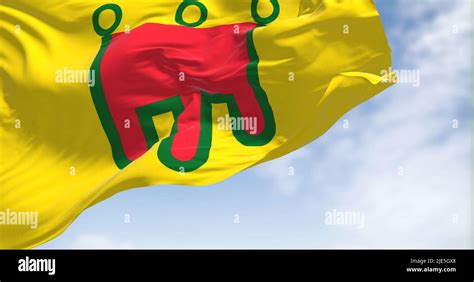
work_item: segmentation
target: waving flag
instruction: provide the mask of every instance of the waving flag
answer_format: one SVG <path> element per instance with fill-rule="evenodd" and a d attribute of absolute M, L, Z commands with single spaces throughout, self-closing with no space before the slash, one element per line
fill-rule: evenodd
<path fill-rule="evenodd" d="M 261 0 L 224 1 L 220 0 L 133 0 L 96 1 L 74 0 L 53 0 L 41 1 L 17 0 L 2 2 L 0 48 L 1 93 L 0 248 L 31 248 L 58 236 L 85 209 L 125 189 L 161 184 L 204 185 L 213 184 L 252 166 L 284 155 L 316 139 L 329 129 L 344 113 L 388 87 L 391 81 L 391 54 L 375 5 L 369 0 Z"/>

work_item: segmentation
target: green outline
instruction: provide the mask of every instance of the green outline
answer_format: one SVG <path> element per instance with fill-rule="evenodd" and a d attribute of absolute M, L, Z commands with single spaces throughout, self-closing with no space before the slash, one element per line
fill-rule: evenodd
<path fill-rule="evenodd" d="M 208 11 L 204 4 L 203 4 L 197 0 L 183 0 L 183 1 L 178 7 L 177 12 L 176 10 L 175 21 L 179 24 L 185 26 L 192 27 L 196 27 L 207 21 Z M 196 22 L 192 23 L 185 22 L 183 18 L 183 14 L 185 9 L 189 6 L 193 6 L 193 5 L 198 7 L 200 9 L 201 13 L 200 17 Z"/>
<path fill-rule="evenodd" d="M 179 96 L 175 96 L 170 98 L 143 106 L 136 108 L 135 110 L 147 143 L 147 149 L 151 149 L 153 145 L 159 141 L 159 137 L 157 134 L 155 126 L 154 127 L 153 117 L 162 114 L 166 113 L 171 111 L 173 115 L 175 122 L 179 116 L 184 110 L 184 106 Z"/>
<path fill-rule="evenodd" d="M 259 58 L 255 46 L 253 38 L 254 29 L 248 31 L 246 35 L 247 41 L 247 49 L 250 62 L 246 68 L 248 82 L 253 90 L 262 112 L 264 118 L 265 126 L 264 130 L 257 136 L 252 136 L 251 140 L 248 140 L 247 133 L 234 133 L 234 136 L 243 144 L 247 146 L 259 146 L 264 145 L 271 141 L 275 134 L 275 122 L 273 112 L 267 96 L 261 85 L 259 80 L 258 69 Z M 239 111 L 238 108 L 233 111 Z M 230 112 L 233 109 L 229 109 Z"/>
<path fill-rule="evenodd" d="M 107 103 L 104 94 L 100 74 L 100 64 L 106 49 L 110 43 L 112 37 L 110 34 L 102 38 L 102 43 L 99 51 L 91 66 L 91 70 L 94 70 L 96 77 L 96 84 L 92 87 L 90 89 L 94 104 L 99 116 L 102 125 L 105 131 L 112 148 L 113 159 L 119 168 L 121 169 L 128 165 L 131 161 L 126 157 L 120 138 L 118 131 L 113 120 Z"/>
<path fill-rule="evenodd" d="M 151 149 L 155 143 L 160 142 L 153 121 L 153 117 L 168 112 L 172 112 L 174 119 L 173 126 L 169 137 L 164 138 L 158 149 L 157 155 L 161 162 L 167 167 L 176 171 L 182 171 L 189 172 L 195 170 L 207 162 L 209 155 L 212 142 L 212 104 L 226 104 L 229 112 L 229 116 L 236 118 L 242 117 L 233 94 L 221 94 L 219 93 L 211 94 L 201 90 L 200 133 L 197 150 L 193 159 L 188 161 L 182 161 L 178 160 L 172 155 L 171 150 L 175 135 L 178 131 L 178 125 L 177 121 L 180 114 L 184 111 L 184 107 L 180 97 L 176 96 L 137 108 L 136 112 L 146 139 L 147 148 Z M 275 131 L 273 116 L 272 112 L 264 111 L 261 105 L 264 116 L 265 128 L 259 135 L 254 136 L 248 133 L 244 130 L 232 130 L 233 134 L 240 143 L 247 146 L 259 146 L 267 144 L 273 138 Z"/>
<path fill-rule="evenodd" d="M 98 35 L 102 35 L 102 42 L 99 51 L 90 68 L 92 71 L 93 69 L 96 76 L 96 84 L 90 88 L 92 98 L 103 128 L 111 145 L 113 158 L 118 168 L 122 169 L 128 165 L 131 161 L 125 155 L 118 131 L 113 120 L 106 100 L 103 91 L 100 73 L 100 65 L 104 54 L 109 45 L 112 38 L 112 33 L 119 24 L 121 19 L 122 12 L 119 6 L 115 4 L 107 4 L 100 7 L 94 12 L 92 20 L 94 29 Z M 101 12 L 107 9 L 112 9 L 116 15 L 116 20 L 110 29 L 105 30 L 100 27 L 98 19 Z"/>
<path fill-rule="evenodd" d="M 178 116 L 175 116 L 175 119 L 170 136 L 163 139 L 159 147 L 158 146 L 157 156 L 164 165 L 173 170 L 180 172 L 190 172 L 195 170 L 207 162 L 212 144 L 212 107 L 211 103 L 207 101 L 208 94 L 201 92 L 200 126 L 200 134 L 198 144 L 194 158 L 188 161 L 182 161 L 178 160 L 172 155 L 171 150 L 172 145 L 177 132 L 178 132 Z M 180 105 L 182 105 L 181 98 L 176 96 L 180 101 Z"/>
<path fill-rule="evenodd" d="M 278 0 L 270 0 L 270 1 L 273 6 L 273 10 L 271 15 L 265 18 L 261 17 L 260 16 L 258 12 L 258 2 L 261 0 L 252 0 L 251 5 L 251 13 L 254 20 L 260 25 L 264 25 L 268 24 L 272 22 L 279 16 L 280 10 L 280 6 Z"/>
<path fill-rule="evenodd" d="M 153 116 L 172 111 L 174 121 L 170 136 L 163 139 L 157 150 L 157 155 L 159 159 L 166 167 L 182 173 L 182 167 L 187 172 L 194 171 L 207 162 L 212 144 L 212 104 L 226 103 L 230 117 L 241 118 L 241 113 L 234 98 L 233 94 L 210 94 L 201 90 L 200 131 L 198 146 L 194 158 L 189 161 L 180 161 L 172 156 L 171 149 L 174 137 L 178 130 L 178 117 L 185 110 L 180 96 L 176 96 L 140 107 L 135 110 L 145 137 L 148 151 L 159 139 L 153 121 Z M 261 146 L 267 144 L 273 139 L 276 130 L 273 112 L 265 92 L 260 85 L 258 74 L 258 67 L 259 59 L 254 45 L 252 29 L 246 33 L 248 55 L 251 62 L 246 66 L 247 79 L 254 93 L 263 115 L 265 126 L 264 130 L 258 135 L 254 136 L 243 130 L 232 130 L 234 137 L 242 144 L 246 146 Z M 100 66 L 103 56 L 111 41 L 113 29 L 109 28 L 106 33 L 101 30 L 98 34 L 105 34 L 102 38 L 102 43 L 98 53 L 91 66 L 91 70 L 96 71 L 96 83 L 91 89 L 92 98 L 104 130 L 111 145 L 113 158 L 118 168 L 123 169 L 132 161 L 126 157 L 120 137 L 111 115 L 103 90 L 100 74 Z M 95 20 L 101 14 L 97 10 L 103 11 L 113 6 L 120 9 L 117 5 L 106 4 L 95 11 L 93 19 L 94 25 L 99 23 Z M 119 22 L 115 22 L 113 26 L 118 26 Z"/>

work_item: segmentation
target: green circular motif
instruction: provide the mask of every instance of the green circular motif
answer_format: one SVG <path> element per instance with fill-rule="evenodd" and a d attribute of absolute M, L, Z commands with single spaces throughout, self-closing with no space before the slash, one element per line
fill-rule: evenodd
<path fill-rule="evenodd" d="M 179 24 L 185 26 L 192 27 L 196 27 L 200 25 L 206 21 L 207 19 L 208 11 L 204 4 L 203 4 L 197 0 L 184 0 L 179 6 L 176 12 L 175 21 Z M 188 6 L 195 6 L 199 8 L 201 13 L 200 17 L 196 22 L 190 23 L 186 22 L 183 18 L 183 14 L 185 10 Z"/>
<path fill-rule="evenodd" d="M 93 26 L 96 33 L 100 36 L 105 36 L 109 35 L 115 31 L 115 30 L 119 25 L 121 21 L 122 17 L 122 12 L 121 7 L 115 4 L 106 4 L 96 9 L 93 14 Z M 115 20 L 113 24 L 107 29 L 102 28 L 99 23 L 99 18 L 101 13 L 106 10 L 111 10 L 114 12 L 115 16 Z"/>
<path fill-rule="evenodd" d="M 259 0 L 252 0 L 251 7 L 251 13 L 253 18 L 257 23 L 261 25 L 265 25 L 270 23 L 274 21 L 278 16 L 280 12 L 280 6 L 278 0 L 270 0 L 271 4 L 273 5 L 273 9 L 272 14 L 265 18 L 261 17 L 258 13 L 258 4 Z"/>

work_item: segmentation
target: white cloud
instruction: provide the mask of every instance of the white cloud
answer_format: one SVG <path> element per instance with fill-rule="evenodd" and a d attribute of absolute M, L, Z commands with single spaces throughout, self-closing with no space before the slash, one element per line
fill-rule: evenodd
<path fill-rule="evenodd" d="M 260 166 L 255 170 L 258 175 L 274 183 L 273 187 L 283 194 L 286 195 L 293 195 L 298 189 L 304 181 L 304 176 L 303 172 L 307 169 L 305 160 L 309 159 L 311 154 L 309 149 L 305 148 L 302 148 L 292 153 L 273 161 L 265 163 Z"/>
<path fill-rule="evenodd" d="M 366 214 L 366 227 L 361 230 L 355 230 L 350 228 L 323 230 L 326 241 L 321 243 L 321 247 L 338 248 L 469 248 L 470 196 L 469 184 L 470 166 L 469 162 L 470 142 L 468 119 L 466 111 L 469 103 L 470 51 L 469 31 L 470 25 L 470 7 L 468 1 L 425 1 L 401 0 L 394 11 L 397 22 L 389 34 L 397 34 L 397 51 L 401 56 L 396 63 L 404 68 L 419 69 L 421 73 L 421 86 L 397 85 L 369 102 L 371 107 L 359 107 L 346 116 L 351 125 L 351 129 L 343 129 L 340 122 L 318 141 L 307 147 L 303 156 L 297 154 L 288 156 L 264 171 L 280 190 L 284 190 L 285 179 L 275 173 L 295 158 L 299 158 L 299 166 L 312 165 L 312 192 L 305 202 L 309 206 L 319 206 L 314 211 L 337 209 L 359 210 Z M 308 183 L 288 183 L 290 191 L 297 192 L 297 187 Z M 459 128 L 452 128 L 453 119 L 460 119 Z M 319 153 L 311 157 L 311 150 Z"/>
<path fill-rule="evenodd" d="M 67 248 L 72 249 L 132 249 L 136 247 L 130 242 L 124 242 L 118 241 L 106 235 L 90 234 L 82 234 L 77 236 Z"/>
<path fill-rule="evenodd" d="M 336 167 L 348 161 L 344 154 L 351 155 L 352 169 L 345 172 L 350 187 L 331 187 L 343 190 L 331 204 L 351 208 L 360 208 L 366 212 L 368 226 L 361 232 L 350 232 L 345 239 L 333 243 L 338 247 L 411 248 L 465 248 L 469 246 L 469 144 L 469 126 L 465 123 L 458 129 L 452 128 L 452 119 L 462 119 L 461 110 L 469 100 L 469 7 L 467 2 L 438 1 L 432 15 L 419 25 L 406 31 L 406 39 L 402 45 L 405 50 L 401 65 L 421 69 L 422 86 L 417 88 L 407 85 L 399 85 L 388 94 L 375 99 L 376 111 L 368 114 L 357 112 L 349 117 L 360 124 L 365 121 L 367 125 L 359 128 L 359 133 L 349 137 L 352 143 L 344 145 L 347 151 L 332 151 L 314 166 L 318 170 L 321 162 Z M 420 7 L 430 7 L 422 1 L 401 1 L 402 11 L 412 10 L 407 14 L 400 13 L 400 21 L 418 19 L 425 14 Z M 324 177 L 314 179 L 318 185 L 333 185 Z M 331 139 L 336 147 L 347 140 Z M 456 24 L 458 33 L 452 32 Z"/>

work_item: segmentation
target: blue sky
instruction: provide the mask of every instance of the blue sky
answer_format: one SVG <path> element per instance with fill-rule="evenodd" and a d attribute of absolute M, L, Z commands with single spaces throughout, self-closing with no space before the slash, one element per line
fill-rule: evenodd
<path fill-rule="evenodd" d="M 470 101 L 470 0 L 376 0 L 392 49 L 394 69 L 420 70 L 421 85 L 416 87 L 409 83 L 403 83 L 391 88 L 348 113 L 321 138 L 301 149 L 277 160 L 252 168 L 218 184 L 206 187 L 160 186 L 125 191 L 87 210 L 59 237 L 45 244 L 39 248 L 466 248 L 470 247 L 470 151 L 469 105 Z M 334 225 L 327 224 L 327 213 L 334 211 L 364 215 L 363 225 L 342 224 Z M 287 172 L 294 169 L 294 176 Z"/>

